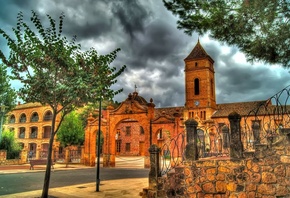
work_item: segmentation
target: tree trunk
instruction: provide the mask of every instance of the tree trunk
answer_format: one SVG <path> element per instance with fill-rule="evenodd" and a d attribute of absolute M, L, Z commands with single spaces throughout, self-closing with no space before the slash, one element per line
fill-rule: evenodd
<path fill-rule="evenodd" d="M 50 181 L 51 170 L 51 166 L 52 160 L 51 162 L 52 156 L 52 150 L 54 138 L 55 132 L 54 134 L 55 124 L 56 116 L 54 112 L 52 120 L 51 134 L 49 144 L 48 153 L 46 169 L 44 180 L 43 189 L 41 198 L 48 198 L 48 193 Z"/>

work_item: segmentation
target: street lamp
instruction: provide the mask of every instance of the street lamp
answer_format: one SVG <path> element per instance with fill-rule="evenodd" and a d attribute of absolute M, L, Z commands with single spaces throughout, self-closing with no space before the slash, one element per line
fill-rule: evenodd
<path fill-rule="evenodd" d="M 4 105 L 2 105 L 0 106 L 1 110 L 1 115 L 0 130 L 0 141 L 1 143 L 2 136 L 2 132 L 3 120 L 5 113 L 6 106 Z"/>
<path fill-rule="evenodd" d="M 97 170 L 96 179 L 96 191 L 99 192 L 100 180 L 99 176 L 100 168 L 100 140 L 101 124 L 101 97 L 99 100 L 99 118 L 98 116 L 99 120 L 98 127 L 99 128 L 98 132 L 97 145 L 97 168 L 96 172 Z"/>

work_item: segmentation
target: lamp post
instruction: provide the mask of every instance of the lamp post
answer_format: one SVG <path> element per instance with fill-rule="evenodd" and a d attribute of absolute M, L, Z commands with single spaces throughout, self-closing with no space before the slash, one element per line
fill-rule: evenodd
<path fill-rule="evenodd" d="M 150 132 L 149 137 L 150 147 L 152 144 L 152 121 L 150 118 L 150 125 L 149 134 Z"/>
<path fill-rule="evenodd" d="M 101 124 L 101 99 L 100 97 L 99 104 L 99 118 L 98 116 L 99 120 L 98 127 L 99 128 L 98 132 L 97 141 L 97 168 L 96 173 L 97 171 L 96 176 L 96 191 L 99 192 L 100 180 L 99 176 L 100 172 L 100 140 Z"/>
<path fill-rule="evenodd" d="M 0 143 L 2 139 L 2 134 L 3 120 L 5 112 L 6 106 L 4 105 L 2 105 L 0 106 L 1 110 L 1 115 L 0 130 Z"/>

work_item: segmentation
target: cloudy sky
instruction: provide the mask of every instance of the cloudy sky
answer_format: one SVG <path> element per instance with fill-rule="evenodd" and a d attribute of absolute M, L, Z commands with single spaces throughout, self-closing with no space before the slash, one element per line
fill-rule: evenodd
<path fill-rule="evenodd" d="M 172 15 L 163 5 L 162 0 L 60 0 L 0 0 L 0 27 L 9 33 L 16 24 L 16 16 L 19 11 L 23 12 L 27 22 L 31 15 L 31 10 L 36 11 L 41 16 L 43 23 L 47 22 L 46 13 L 57 20 L 61 13 L 65 13 L 64 34 L 68 37 L 76 36 L 83 49 L 94 48 L 101 54 L 106 54 L 117 48 L 122 48 L 113 64 L 117 68 L 123 65 L 127 66 L 126 70 L 119 78 L 114 88 L 123 88 L 124 92 L 114 98 L 119 102 L 123 101 L 130 93 L 134 92 L 134 85 L 138 86 L 136 91 L 148 101 L 152 97 L 157 107 L 184 106 L 184 59 L 191 51 L 199 38 L 203 47 L 215 61 L 217 103 L 224 103 L 267 99 L 286 86 L 290 84 L 290 75 L 288 71 L 276 65 L 268 65 L 261 63 L 248 63 L 244 56 L 237 48 L 225 45 L 207 36 L 200 37 L 196 34 L 189 36 L 176 28 L 177 17 Z M 0 49 L 8 54 L 5 41 L 0 37 Z M 19 83 L 13 82 L 15 88 L 19 87 Z"/>

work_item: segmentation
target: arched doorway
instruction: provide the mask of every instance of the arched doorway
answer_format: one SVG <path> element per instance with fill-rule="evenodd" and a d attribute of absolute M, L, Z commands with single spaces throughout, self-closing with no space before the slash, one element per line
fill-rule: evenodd
<path fill-rule="evenodd" d="M 127 119 L 120 121 L 115 128 L 114 137 L 115 135 L 115 150 L 116 156 L 144 156 L 145 152 L 145 148 L 144 144 L 145 140 L 145 132 L 143 126 L 142 127 L 138 121 L 139 120 L 131 119 Z"/>
<path fill-rule="evenodd" d="M 36 152 L 37 144 L 35 143 L 29 143 L 29 155 L 28 155 L 30 159 L 32 158 L 36 158 Z"/>
<path fill-rule="evenodd" d="M 48 143 L 44 143 L 41 145 L 40 158 L 45 158 L 46 159 L 48 155 L 48 150 L 49 144 Z"/>

